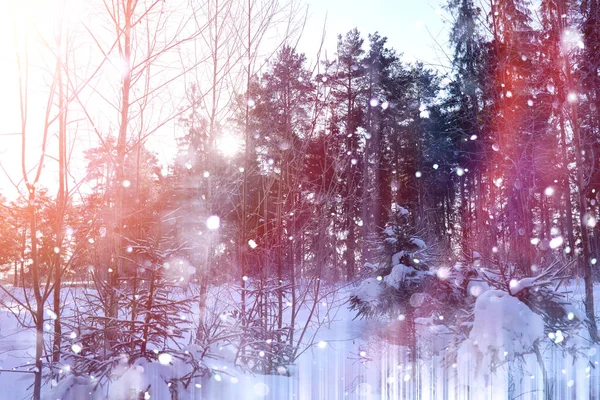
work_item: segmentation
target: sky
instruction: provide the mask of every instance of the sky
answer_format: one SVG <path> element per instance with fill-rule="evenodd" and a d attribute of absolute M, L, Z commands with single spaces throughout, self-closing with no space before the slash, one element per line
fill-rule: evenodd
<path fill-rule="evenodd" d="M 421 61 L 427 65 L 443 70 L 449 65 L 447 41 L 450 24 L 443 21 L 448 18 L 444 7 L 448 0 L 307 0 L 309 8 L 309 20 L 299 47 L 310 57 L 310 49 L 319 45 L 324 22 L 327 17 L 325 46 L 331 58 L 335 50 L 337 34 L 347 32 L 356 26 L 366 39 L 368 34 L 378 31 L 381 35 L 387 37 L 389 45 L 404 55 L 403 59 L 408 62 Z"/>
<path fill-rule="evenodd" d="M 315 62 L 325 23 L 324 57 L 334 58 L 338 34 L 347 32 L 357 26 L 367 42 L 368 34 L 378 31 L 380 35 L 388 37 L 388 44 L 402 54 L 405 62 L 421 61 L 426 65 L 444 72 L 449 64 L 447 45 L 449 24 L 443 21 L 448 17 L 443 7 L 447 0 L 304 0 L 308 7 L 307 22 L 298 45 L 300 51 L 305 53 L 309 60 Z M 10 2 L 0 1 L 0 54 L 5 54 L 0 60 L 0 166 L 10 174 L 10 180 L 0 168 L 0 195 L 13 199 L 17 194 L 11 181 L 18 182 L 21 176 L 20 159 L 20 136 L 16 134 L 20 131 L 17 73 L 11 20 Z M 43 29 L 45 24 L 52 26 L 53 2 L 41 0 L 21 0 L 12 4 L 17 4 L 18 17 L 32 18 L 33 24 Z M 172 131 L 147 143 L 165 166 L 175 154 L 174 134 Z M 34 59 L 30 79 L 39 81 L 40 87 L 46 85 L 43 70 L 51 70 L 51 66 L 40 60 Z M 29 103 L 30 114 L 43 112 L 47 98 L 34 92 L 30 93 Z M 51 187 L 57 169 L 52 167 L 53 162 L 50 158 L 40 180 L 44 186 Z M 41 126 L 36 127 L 34 120 L 29 127 L 31 144 L 40 138 Z M 81 147 L 90 147 L 92 139 L 82 134 L 77 139 Z M 39 154 L 39 146 L 32 145 L 31 156 Z M 79 165 L 73 173 L 83 173 L 86 165 Z M 74 155 L 81 158 L 81 150 Z"/>

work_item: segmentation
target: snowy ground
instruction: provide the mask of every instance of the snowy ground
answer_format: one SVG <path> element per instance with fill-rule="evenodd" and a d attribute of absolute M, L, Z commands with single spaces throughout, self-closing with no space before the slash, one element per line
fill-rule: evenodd
<path fill-rule="evenodd" d="M 344 289 L 322 301 L 319 317 L 324 323 L 318 331 L 308 331 L 307 347 L 296 365 L 290 368 L 290 376 L 265 376 L 243 373 L 229 362 L 227 356 L 207 361 L 215 373 L 192 386 L 184 397 L 191 399 L 395 399 L 404 398 L 427 399 L 500 399 L 505 398 L 542 399 L 542 377 L 534 354 L 525 356 L 524 363 L 509 362 L 481 382 L 475 382 L 476 367 L 471 360 L 446 361 L 442 355 L 431 355 L 432 348 L 443 346 L 444 340 L 428 327 L 422 328 L 418 364 L 409 363 L 405 349 L 386 343 L 386 325 L 374 321 L 356 320 L 345 303 L 350 290 Z M 600 375 L 597 348 L 588 346 L 583 335 L 579 340 L 581 353 L 575 360 L 569 355 L 561 353 L 550 338 L 544 343 L 543 355 L 547 365 L 549 382 L 556 399 L 575 399 L 596 398 L 600 393 Z M 23 371 L 33 361 L 34 335 L 33 330 L 19 328 L 14 317 L 7 308 L 0 310 L 0 385 L 3 395 L 9 393 L 11 399 L 29 398 L 31 392 L 27 389 L 33 383 L 33 373 L 10 372 L 13 368 Z M 151 384 L 150 399 L 171 400 L 167 390 L 160 390 L 161 378 L 172 372 L 157 363 L 127 369 L 110 390 L 92 396 L 86 393 L 72 391 L 68 398 L 82 399 L 91 398 L 130 399 L 130 389 Z M 583 291 L 583 284 L 574 283 L 568 288 L 579 298 Z M 61 398 L 60 391 L 51 391 L 47 385 L 44 392 L 48 399 Z M 470 377 L 472 386 L 469 391 L 463 384 Z M 596 286 L 596 299 L 600 298 L 600 286 Z"/>

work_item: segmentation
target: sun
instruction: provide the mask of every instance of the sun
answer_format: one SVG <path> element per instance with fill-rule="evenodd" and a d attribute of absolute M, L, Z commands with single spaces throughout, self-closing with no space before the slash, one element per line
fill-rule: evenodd
<path fill-rule="evenodd" d="M 240 151 L 242 144 L 240 138 L 230 133 L 226 133 L 217 138 L 216 145 L 218 151 L 225 157 L 230 158 L 236 155 Z"/>

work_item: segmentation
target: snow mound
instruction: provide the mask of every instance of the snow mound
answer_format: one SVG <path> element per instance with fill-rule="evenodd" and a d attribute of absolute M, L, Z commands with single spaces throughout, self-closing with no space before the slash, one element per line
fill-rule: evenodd
<path fill-rule="evenodd" d="M 544 323 L 542 318 L 517 298 L 502 290 L 489 290 L 484 292 L 478 297 L 475 305 L 473 326 L 468 339 L 461 344 L 458 351 L 459 378 L 463 384 L 484 388 L 488 384 L 495 369 L 505 361 L 513 360 L 518 356 L 532 352 L 536 342 L 544 338 Z"/>
<path fill-rule="evenodd" d="M 475 316 L 473 328 L 470 334 L 470 339 L 477 341 L 478 348 L 485 354 L 503 349 L 509 352 L 509 355 L 526 353 L 530 351 L 537 340 L 544 337 L 544 324 L 542 318 L 517 298 L 499 290 L 490 290 L 483 293 L 478 298 L 475 305 Z"/>

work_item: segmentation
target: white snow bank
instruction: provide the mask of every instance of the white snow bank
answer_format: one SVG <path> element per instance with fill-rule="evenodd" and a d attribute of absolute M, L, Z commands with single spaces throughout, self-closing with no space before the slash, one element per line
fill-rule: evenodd
<path fill-rule="evenodd" d="M 502 350 L 508 352 L 507 358 L 511 359 L 516 354 L 523 354 L 531 351 L 535 341 L 544 337 L 544 324 L 542 318 L 517 298 L 499 290 L 490 290 L 481 294 L 476 301 L 474 313 L 475 313 L 474 323 L 469 338 L 474 341 L 482 353 L 491 355 Z"/>
<path fill-rule="evenodd" d="M 497 367 L 505 361 L 513 360 L 517 356 L 532 352 L 535 342 L 544 338 L 544 324 L 542 318 L 518 299 L 505 292 L 498 290 L 489 290 L 482 293 L 478 298 L 475 305 L 473 326 L 468 339 L 463 342 L 458 350 L 459 379 L 461 383 L 479 389 L 485 388 L 488 384 Z"/>

